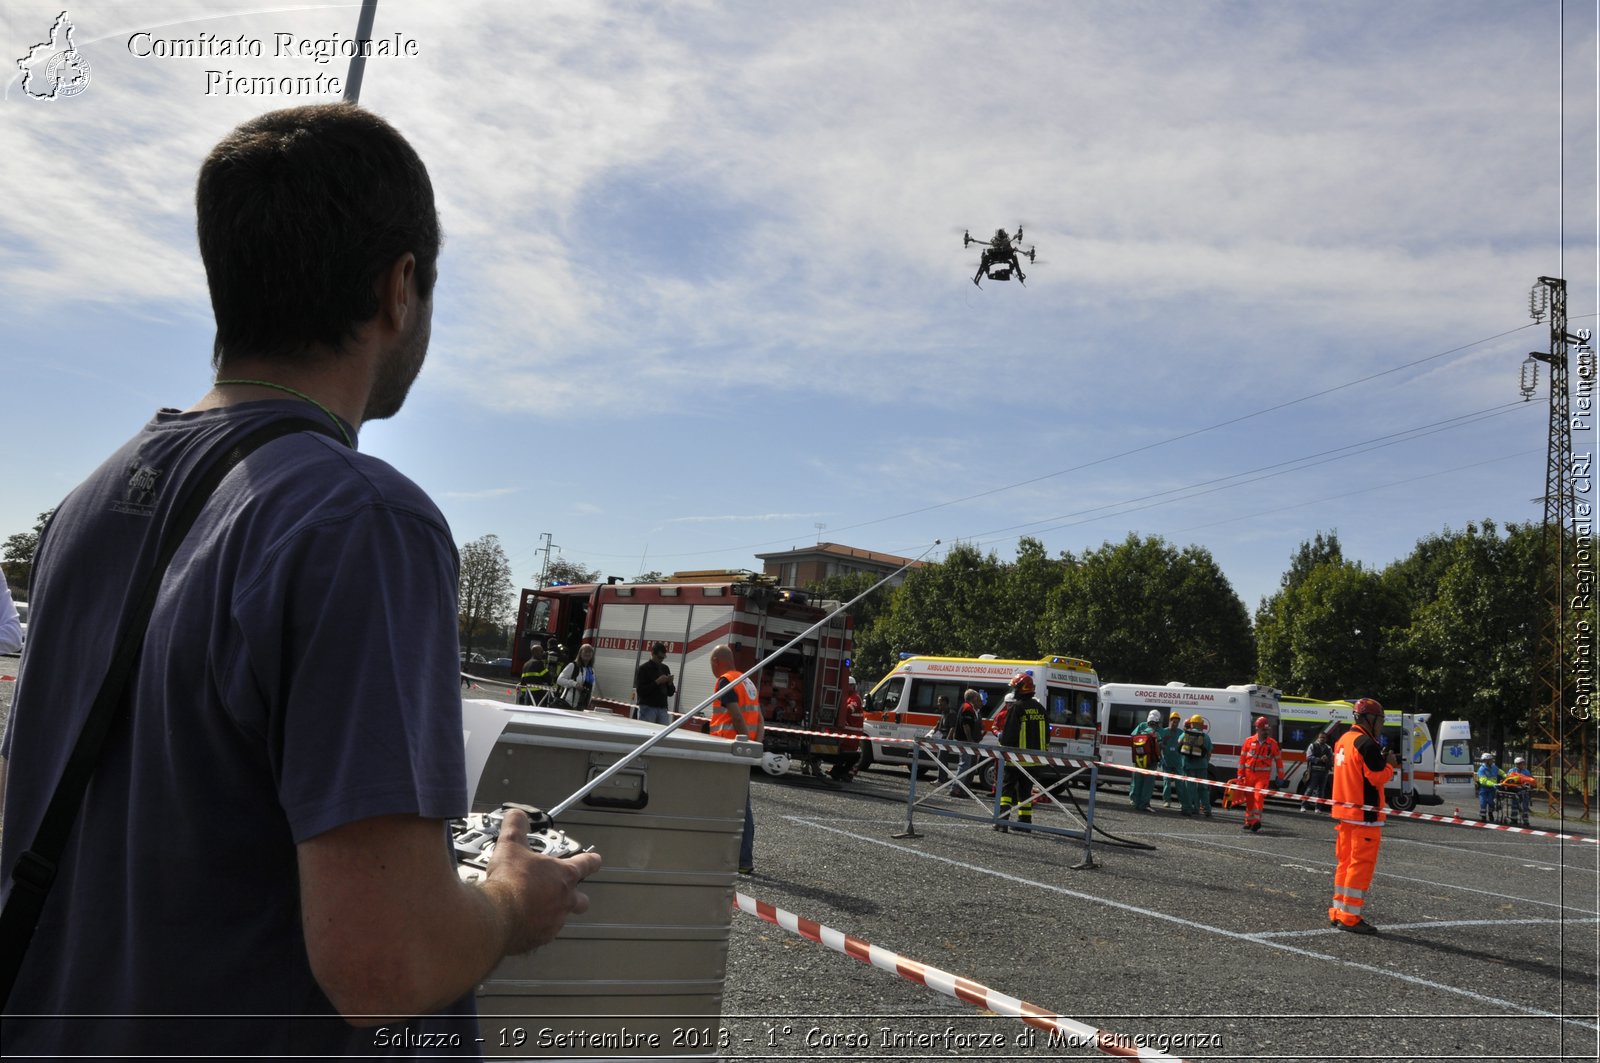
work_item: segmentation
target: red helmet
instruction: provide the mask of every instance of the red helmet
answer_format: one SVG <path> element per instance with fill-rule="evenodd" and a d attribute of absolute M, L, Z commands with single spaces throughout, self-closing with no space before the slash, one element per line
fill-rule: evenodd
<path fill-rule="evenodd" d="M 1266 729 L 1270 727 L 1269 719 L 1264 716 L 1260 716 L 1255 719 L 1254 724 L 1254 728 L 1258 730 Z"/>
<path fill-rule="evenodd" d="M 1035 690 L 1033 677 L 1028 672 L 1019 672 L 1010 679 L 1009 687 L 1020 696 L 1031 696 Z"/>
<path fill-rule="evenodd" d="M 1368 698 L 1362 698 L 1353 703 L 1352 711 L 1355 716 L 1374 715 L 1381 716 L 1384 712 L 1382 705 L 1374 699 Z"/>
<path fill-rule="evenodd" d="M 1375 728 L 1381 728 L 1384 716 L 1384 710 L 1380 703 L 1370 698 L 1362 698 L 1353 703 L 1352 710 L 1353 716 L 1358 720 L 1365 717 L 1376 719 Z"/>

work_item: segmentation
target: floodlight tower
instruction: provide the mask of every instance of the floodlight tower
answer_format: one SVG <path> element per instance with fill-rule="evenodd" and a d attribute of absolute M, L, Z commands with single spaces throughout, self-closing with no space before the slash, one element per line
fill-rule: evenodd
<path fill-rule="evenodd" d="M 1587 340 L 1567 333 L 1567 291 L 1564 279 L 1541 276 L 1529 292 L 1530 313 L 1536 323 L 1549 313 L 1549 352 L 1531 352 L 1524 364 L 1521 384 L 1524 400 L 1531 399 L 1537 383 L 1537 363 L 1549 365 L 1549 419 L 1543 519 L 1540 538 L 1540 580 L 1545 609 L 1541 624 L 1536 666 L 1538 676 L 1533 728 L 1535 760 L 1540 762 L 1551 814 L 1559 813 L 1565 775 L 1568 692 L 1567 643 L 1571 635 L 1569 617 L 1572 562 L 1577 560 L 1571 539 L 1576 510 L 1574 488 L 1571 480 L 1572 454 L 1568 376 L 1569 343 Z M 1588 759 L 1588 728 L 1579 730 L 1584 821 L 1589 818 Z"/>

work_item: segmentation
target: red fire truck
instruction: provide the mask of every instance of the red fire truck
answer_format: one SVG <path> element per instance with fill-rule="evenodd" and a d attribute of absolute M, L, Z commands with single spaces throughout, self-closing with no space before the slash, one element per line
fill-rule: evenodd
<path fill-rule="evenodd" d="M 664 642 L 676 689 L 669 706 L 675 714 L 695 707 L 712 695 L 715 680 L 708 660 L 714 646 L 731 644 L 739 670 L 746 670 L 828 616 L 829 610 L 799 591 L 779 587 L 770 578 L 748 572 L 678 572 L 663 582 L 562 585 L 521 591 L 513 652 L 515 673 L 519 674 L 531 641 L 539 641 L 565 662 L 585 643 L 595 649 L 593 705 L 627 715 L 635 702 L 634 673 L 654 642 Z M 842 611 L 753 676 L 759 685 L 767 752 L 786 754 L 814 772 L 828 764 L 835 779 L 847 778 L 857 762 L 863 723 L 859 707 L 846 711 L 853 638 L 851 618 Z M 691 725 L 703 729 L 708 709 Z"/>

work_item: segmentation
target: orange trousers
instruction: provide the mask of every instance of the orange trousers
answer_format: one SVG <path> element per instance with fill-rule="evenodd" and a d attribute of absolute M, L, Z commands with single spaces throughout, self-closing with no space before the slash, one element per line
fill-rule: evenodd
<path fill-rule="evenodd" d="M 1255 790 L 1244 790 L 1242 794 L 1245 824 L 1250 824 L 1260 822 L 1265 799 L 1263 794 Z M 1243 784 L 1249 787 L 1267 788 L 1272 778 L 1269 772 L 1247 771 L 1241 773 Z"/>
<path fill-rule="evenodd" d="M 1382 827 L 1342 821 L 1337 822 L 1336 850 L 1336 865 L 1332 905 L 1328 910 L 1329 920 L 1352 925 L 1361 921 L 1363 908 L 1373 877 L 1382 837 Z"/>

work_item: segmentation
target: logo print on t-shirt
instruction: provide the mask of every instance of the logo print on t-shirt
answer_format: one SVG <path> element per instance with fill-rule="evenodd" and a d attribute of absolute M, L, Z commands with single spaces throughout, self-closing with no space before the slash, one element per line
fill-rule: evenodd
<path fill-rule="evenodd" d="M 112 504 L 113 511 L 148 516 L 153 512 L 156 486 L 164 471 L 135 460 L 128 465 L 129 478 L 127 485 L 127 492 L 123 500 Z"/>

